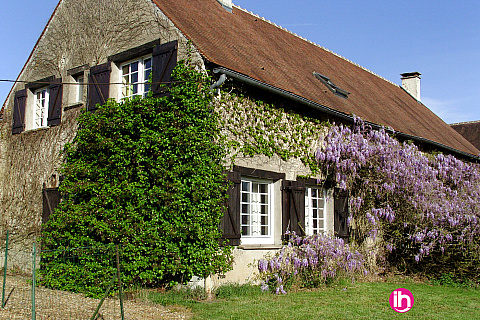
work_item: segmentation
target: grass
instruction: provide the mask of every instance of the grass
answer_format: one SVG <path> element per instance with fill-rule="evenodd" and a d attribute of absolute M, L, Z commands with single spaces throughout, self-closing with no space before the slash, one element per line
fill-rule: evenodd
<path fill-rule="evenodd" d="M 348 286 L 332 286 L 310 291 L 299 291 L 282 295 L 276 295 L 269 293 L 262 293 L 258 286 L 234 285 L 219 288 L 216 293 L 216 299 L 212 301 L 203 301 L 201 294 L 187 293 L 189 290 L 160 293 L 151 293 L 149 297 L 152 301 L 166 305 L 179 305 L 187 308 L 192 311 L 194 319 L 368 319 L 480 319 L 480 290 L 475 288 L 461 288 L 449 286 L 424 284 L 406 281 L 402 283 L 388 282 L 360 283 Z M 390 308 L 388 300 L 391 292 L 398 288 L 405 288 L 411 291 L 414 296 L 415 301 L 412 309 L 404 314 L 397 313 Z"/>

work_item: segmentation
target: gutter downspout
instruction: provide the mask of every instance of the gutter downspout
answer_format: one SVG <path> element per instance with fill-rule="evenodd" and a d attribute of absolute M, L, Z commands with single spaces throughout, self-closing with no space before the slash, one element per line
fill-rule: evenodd
<path fill-rule="evenodd" d="M 217 82 L 216 82 L 210 86 L 210 90 L 214 91 L 214 89 L 217 95 L 219 93 L 219 89 L 221 85 L 223 85 L 226 80 L 226 74 L 224 73 L 222 73 L 219 78 Z M 213 71 L 216 73 L 218 72 Z"/>
<path fill-rule="evenodd" d="M 347 121 L 354 122 L 354 117 L 309 100 L 300 96 L 252 78 L 232 70 L 222 67 L 218 67 L 213 69 L 214 74 L 221 74 L 220 78 L 226 75 L 234 79 L 281 96 L 288 99 L 305 105 L 321 111 L 328 114 Z M 461 151 L 440 143 L 424 138 L 404 133 L 383 127 L 379 125 L 364 120 L 365 124 L 366 124 L 377 130 L 383 128 L 387 131 L 403 138 L 420 142 L 424 142 L 453 153 L 458 154 L 480 163 L 480 157 Z M 215 83 L 211 88 L 217 84 Z"/>

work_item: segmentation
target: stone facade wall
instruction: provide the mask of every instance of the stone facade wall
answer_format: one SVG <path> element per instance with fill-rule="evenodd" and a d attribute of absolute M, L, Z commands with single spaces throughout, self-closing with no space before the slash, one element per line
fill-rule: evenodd
<path fill-rule="evenodd" d="M 62 161 L 62 151 L 65 144 L 71 142 L 75 136 L 77 128 L 76 119 L 84 105 L 76 101 L 77 85 L 67 85 L 75 82 L 68 70 L 87 65 L 85 75 L 88 76 L 88 67 L 106 62 L 110 56 L 158 39 L 163 43 L 178 39 L 178 60 L 184 59 L 189 55 L 199 67 L 203 69 L 203 63 L 199 54 L 188 44 L 186 39 L 150 0 L 138 0 L 128 1 L 116 0 L 99 2 L 95 0 L 64 0 L 59 4 L 54 15 L 18 78 L 22 81 L 34 81 L 48 77 L 62 77 L 63 87 L 63 108 L 61 125 L 29 130 L 12 135 L 12 117 L 15 92 L 25 88 L 25 83 L 19 82 L 15 85 L 4 106 L 4 115 L 0 128 L 0 239 L 4 239 L 5 229 L 17 235 L 12 237 L 18 241 L 31 240 L 40 233 L 42 206 L 42 188 L 58 188 L 60 175 L 59 171 Z M 116 97 L 120 80 L 119 66 L 112 63 L 111 85 L 110 89 L 111 97 Z M 32 90 L 27 90 L 26 121 L 33 121 L 34 96 Z M 32 247 L 28 244 L 27 249 Z"/>

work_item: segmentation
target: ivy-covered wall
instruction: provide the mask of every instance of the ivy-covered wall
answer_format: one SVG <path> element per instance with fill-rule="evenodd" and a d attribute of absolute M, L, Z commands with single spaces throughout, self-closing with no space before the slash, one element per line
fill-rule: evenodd
<path fill-rule="evenodd" d="M 298 110 L 296 105 L 287 101 L 278 100 L 272 103 L 264 102 L 261 95 L 249 96 L 236 92 L 223 91 L 215 101 L 219 113 L 222 119 L 223 132 L 227 139 L 230 152 L 227 158 L 227 165 L 236 165 L 285 173 L 287 180 L 296 180 L 298 176 L 322 178 L 322 174 L 318 170 L 314 155 L 328 130 L 328 123 L 307 115 Z M 268 97 L 266 94 L 263 98 L 268 101 Z"/>

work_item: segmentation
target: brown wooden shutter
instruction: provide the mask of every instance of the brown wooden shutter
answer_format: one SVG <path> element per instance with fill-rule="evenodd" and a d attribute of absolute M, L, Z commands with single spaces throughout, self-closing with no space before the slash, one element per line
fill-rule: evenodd
<path fill-rule="evenodd" d="M 298 236 L 305 236 L 305 193 L 306 189 L 305 185 L 305 181 L 301 180 L 297 181 L 282 180 L 282 231 L 283 236 L 287 230 L 291 231 L 295 231 Z"/>
<path fill-rule="evenodd" d="M 62 103 L 63 87 L 61 81 L 63 80 L 60 78 L 56 78 L 53 82 L 48 88 L 49 92 L 49 105 L 47 123 L 48 126 L 55 126 L 61 124 L 62 107 Z"/>
<path fill-rule="evenodd" d="M 154 47 L 152 57 L 152 91 L 154 97 L 160 97 L 166 95 L 166 88 L 161 85 L 163 84 L 169 84 L 172 80 L 172 72 L 177 63 L 177 53 L 178 45 L 177 41 L 173 41 L 168 43 L 157 46 Z"/>
<path fill-rule="evenodd" d="M 48 222 L 50 216 L 61 200 L 61 195 L 58 188 L 44 188 L 42 194 L 43 192 L 43 205 L 42 220 L 42 224 L 44 224 Z"/>
<path fill-rule="evenodd" d="M 349 215 L 348 196 L 346 192 L 338 190 L 335 191 L 334 208 L 334 235 L 341 238 L 349 239 L 349 232 L 347 220 Z"/>
<path fill-rule="evenodd" d="M 236 246 L 240 245 L 240 240 L 241 236 L 240 229 L 240 208 L 241 174 L 237 172 L 228 172 L 228 181 L 231 183 L 227 191 L 228 196 L 225 215 L 221 219 L 220 226 L 221 231 L 222 229 L 222 243 Z"/>
<path fill-rule="evenodd" d="M 23 132 L 25 128 L 25 114 L 27 95 L 27 89 L 17 91 L 15 94 L 14 101 L 13 119 L 12 124 L 12 134 L 17 134 Z"/>
<path fill-rule="evenodd" d="M 90 69 L 88 90 L 87 109 L 89 111 L 93 111 L 97 109 L 97 104 L 103 105 L 109 97 L 110 78 L 111 68 L 111 61 L 100 65 L 94 66 Z"/>

